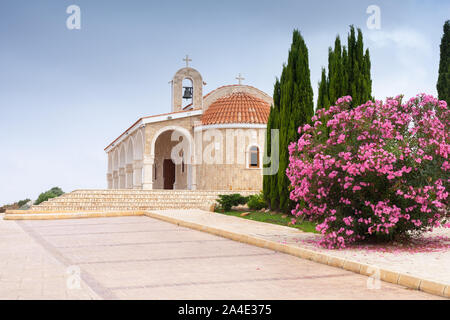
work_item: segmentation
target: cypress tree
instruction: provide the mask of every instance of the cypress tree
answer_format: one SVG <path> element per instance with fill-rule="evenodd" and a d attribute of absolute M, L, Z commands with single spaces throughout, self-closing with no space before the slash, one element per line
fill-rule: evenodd
<path fill-rule="evenodd" d="M 328 58 L 328 75 L 327 79 L 328 97 L 328 104 L 317 105 L 318 108 L 327 108 L 339 98 L 346 95 L 351 95 L 353 99 L 353 105 L 359 105 L 371 99 L 371 92 L 372 84 L 370 72 L 371 67 L 369 51 L 367 48 L 364 53 L 363 35 L 359 28 L 356 35 L 354 26 L 350 26 L 350 30 L 347 40 L 347 47 L 342 45 L 339 36 L 335 38 L 334 51 L 330 46 Z M 319 89 L 326 85 L 322 85 L 323 79 L 319 84 Z M 320 100 L 322 104 L 325 99 L 322 98 Z"/>
<path fill-rule="evenodd" d="M 317 110 L 318 109 L 324 108 L 329 106 L 329 103 L 328 82 L 325 68 L 322 68 L 321 80 L 319 82 L 317 106 Z"/>
<path fill-rule="evenodd" d="M 443 29 L 444 33 L 441 41 L 440 48 L 440 56 L 439 73 L 437 85 L 438 96 L 440 100 L 444 100 L 448 103 L 450 103 L 450 20 L 447 20 L 444 25 Z"/>
<path fill-rule="evenodd" d="M 348 84 L 347 91 L 340 96 L 347 95 L 351 95 L 353 100 L 351 105 L 356 106 L 364 103 L 371 99 L 371 87 L 372 83 L 370 73 L 370 57 L 368 49 L 364 55 L 364 51 L 363 37 L 361 29 L 357 28 L 357 34 L 356 36 L 354 26 L 350 26 L 350 33 L 348 36 L 348 59 L 346 65 L 346 69 L 348 73 Z"/>
<path fill-rule="evenodd" d="M 268 163 L 271 158 L 271 135 L 270 135 L 273 123 L 274 112 L 273 110 L 274 106 L 272 104 L 268 119 L 266 130 L 264 159 L 263 163 L 263 167 L 268 168 L 271 164 L 272 163 Z M 270 199 L 269 197 L 270 193 L 270 186 L 271 182 L 270 179 L 271 175 L 264 175 L 263 178 L 263 194 L 264 198 L 266 201 Z"/>
<path fill-rule="evenodd" d="M 280 101 L 280 85 L 279 80 L 277 77 L 274 87 L 273 101 L 274 102 L 271 108 L 268 120 L 266 133 L 265 148 L 266 152 L 265 153 L 266 160 L 264 162 L 265 163 L 264 167 L 268 167 L 273 165 L 272 157 L 271 142 L 271 129 L 279 129 L 278 116 Z M 276 186 L 276 174 L 274 175 L 263 175 L 263 192 L 264 198 L 272 209 L 271 199 L 274 197 L 273 193 L 278 190 Z M 275 201 L 272 207 L 277 208 L 277 204 Z M 266 161 L 269 159 L 271 161 Z"/>
<path fill-rule="evenodd" d="M 276 173 L 270 176 L 270 183 L 269 198 L 270 208 L 273 209 L 278 209 L 279 202 L 278 191 L 278 174 Z M 279 105 L 279 101 L 278 99 L 278 104 L 274 105 L 273 124 L 273 129 L 280 129 L 279 122 L 280 117 L 279 112 L 280 114 Z M 279 82 L 278 84 L 278 90 L 279 88 Z"/>
<path fill-rule="evenodd" d="M 298 30 L 294 30 L 292 44 L 289 52 L 287 64 L 283 65 L 282 73 L 280 79 L 275 81 L 273 98 L 274 102 L 269 117 L 266 136 L 266 150 L 270 151 L 271 138 L 270 133 L 270 129 L 279 129 L 279 165 L 278 172 L 273 175 L 264 177 L 263 188 L 263 193 L 266 200 L 272 209 L 280 209 L 285 212 L 289 210 L 291 205 L 289 198 L 289 188 L 290 182 L 286 175 L 286 170 L 289 163 L 289 156 L 288 147 L 291 142 L 295 141 L 299 138 L 298 127 L 310 121 L 314 112 L 313 93 L 310 81 L 310 75 L 308 55 L 308 50 L 303 38 Z"/>
<path fill-rule="evenodd" d="M 342 91 L 339 93 L 341 94 L 338 98 L 344 95 L 348 92 L 349 84 L 349 71 L 347 67 L 349 59 L 347 50 L 346 46 L 343 47 L 342 60 L 343 69 L 342 82 Z"/>
<path fill-rule="evenodd" d="M 309 122 L 314 112 L 313 93 L 310 81 L 310 75 L 308 54 L 308 50 L 303 38 L 298 30 L 294 30 L 292 44 L 289 52 L 287 64 L 283 65 L 283 68 L 280 80 L 275 84 L 273 116 L 271 127 L 279 129 L 279 166 L 278 173 L 270 178 L 271 182 L 270 186 L 264 192 L 264 194 L 270 194 L 270 201 L 272 209 L 278 208 L 283 211 L 287 212 L 291 207 L 291 203 L 289 199 L 289 191 L 290 182 L 286 175 L 286 170 L 289 163 L 289 156 L 288 147 L 291 142 L 298 140 L 299 136 L 297 127 Z"/>

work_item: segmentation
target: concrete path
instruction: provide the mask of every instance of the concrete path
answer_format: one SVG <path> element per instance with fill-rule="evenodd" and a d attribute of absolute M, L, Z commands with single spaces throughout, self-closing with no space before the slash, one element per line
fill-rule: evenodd
<path fill-rule="evenodd" d="M 369 289 L 367 277 L 346 271 L 270 250 L 249 245 L 143 216 L 132 217 L 29 221 L 14 221 L 0 220 L 0 299 L 439 299 L 439 297 L 382 282 L 379 289 Z"/>
<path fill-rule="evenodd" d="M 432 233 L 426 233 L 421 241 L 416 241 L 412 247 L 404 247 L 400 245 L 361 245 L 341 250 L 332 250 L 324 248 L 318 245 L 321 235 L 312 233 L 306 233 L 294 228 L 249 220 L 201 210 L 161 210 L 148 212 L 150 216 L 159 217 L 191 223 L 199 224 L 205 227 L 218 229 L 228 232 L 233 232 L 290 246 L 309 250 L 319 253 L 329 255 L 388 270 L 439 283 L 447 287 L 448 292 L 450 288 L 450 228 L 435 229 Z"/>

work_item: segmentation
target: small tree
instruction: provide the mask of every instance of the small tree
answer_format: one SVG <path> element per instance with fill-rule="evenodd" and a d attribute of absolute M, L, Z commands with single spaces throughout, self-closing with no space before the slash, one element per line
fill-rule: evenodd
<path fill-rule="evenodd" d="M 28 199 L 21 200 L 16 203 L 18 204 L 19 208 L 23 206 L 29 202 L 31 201 L 31 200 L 27 198 Z"/>
<path fill-rule="evenodd" d="M 53 187 L 53 188 L 49 190 L 52 193 L 57 196 L 57 197 L 62 195 L 64 194 L 63 190 L 59 187 Z"/>
<path fill-rule="evenodd" d="M 34 203 L 36 205 L 37 205 L 52 198 L 58 197 L 64 194 L 64 193 L 61 188 L 57 187 L 55 187 L 53 188 L 40 194 L 38 198 Z"/>

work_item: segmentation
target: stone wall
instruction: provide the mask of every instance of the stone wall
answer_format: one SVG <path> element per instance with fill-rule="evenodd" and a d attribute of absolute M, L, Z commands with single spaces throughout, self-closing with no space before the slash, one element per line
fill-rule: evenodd
<path fill-rule="evenodd" d="M 219 134 L 209 133 L 215 137 L 208 142 L 203 141 L 201 147 L 203 160 L 201 164 L 197 165 L 196 172 L 197 189 L 202 190 L 262 190 L 262 184 L 263 180 L 262 171 L 262 158 L 264 149 L 265 129 L 216 129 Z M 250 146 L 257 146 L 259 150 L 259 168 L 251 168 L 249 165 L 249 150 Z M 232 156 L 227 150 L 230 150 L 230 142 L 233 150 Z M 196 139 L 200 139 L 197 133 Z M 234 134 L 235 138 L 230 140 Z M 206 133 L 203 132 L 203 139 Z M 221 150 L 216 148 L 221 146 Z"/>

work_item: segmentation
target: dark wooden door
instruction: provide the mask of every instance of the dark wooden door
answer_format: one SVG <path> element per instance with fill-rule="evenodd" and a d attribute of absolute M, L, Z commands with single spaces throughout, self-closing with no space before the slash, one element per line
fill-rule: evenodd
<path fill-rule="evenodd" d="M 165 189 L 173 189 L 174 184 L 175 180 L 175 166 L 174 162 L 170 159 L 164 159 L 163 168 L 164 190 Z"/>

